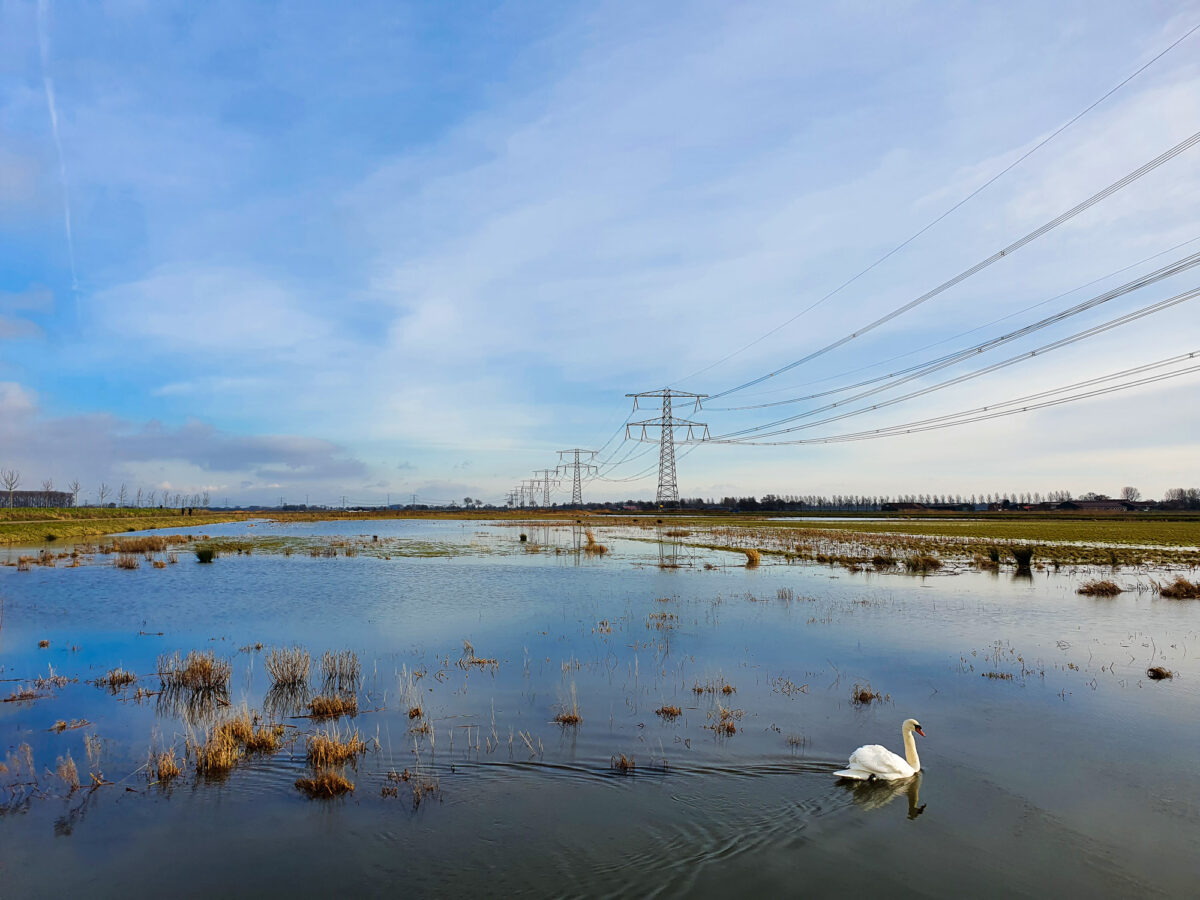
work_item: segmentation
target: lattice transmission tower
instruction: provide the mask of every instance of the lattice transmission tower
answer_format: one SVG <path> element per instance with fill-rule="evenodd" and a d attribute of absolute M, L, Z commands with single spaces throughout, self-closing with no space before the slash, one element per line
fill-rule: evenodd
<path fill-rule="evenodd" d="M 581 477 L 598 473 L 599 468 L 590 461 L 595 457 L 597 451 L 574 448 L 559 451 L 560 463 L 557 468 L 559 473 L 573 471 L 573 483 L 571 505 L 577 507 L 582 506 Z"/>
<path fill-rule="evenodd" d="M 557 470 L 544 469 L 534 471 L 535 476 L 540 476 L 531 482 L 534 486 L 542 491 L 544 507 L 550 507 L 550 494 L 552 489 L 558 485 L 557 476 Z"/>
<path fill-rule="evenodd" d="M 628 394 L 634 401 L 634 410 L 639 409 L 639 399 L 658 398 L 661 402 L 661 412 L 659 418 L 627 423 L 626 438 L 647 442 L 652 440 L 648 435 L 647 428 L 659 428 L 660 455 L 656 503 L 678 503 L 679 497 L 676 474 L 675 440 L 675 428 L 686 428 L 686 437 L 680 442 L 687 443 L 708 440 L 710 436 L 707 424 L 679 418 L 673 415 L 672 398 L 685 398 L 693 402 L 695 411 L 700 409 L 700 400 L 709 396 L 665 388 L 656 391 Z M 633 429 L 641 428 L 640 437 L 632 437 Z"/>

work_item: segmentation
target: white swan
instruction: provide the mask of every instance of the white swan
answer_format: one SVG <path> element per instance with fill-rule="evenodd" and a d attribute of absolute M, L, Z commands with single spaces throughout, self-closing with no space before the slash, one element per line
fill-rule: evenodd
<path fill-rule="evenodd" d="M 879 745 L 867 745 L 856 749 L 850 757 L 846 768 L 835 772 L 838 777 L 857 780 L 894 780 L 910 778 L 918 773 L 921 767 L 914 736 L 914 732 L 924 737 L 924 732 L 917 720 L 909 718 L 901 725 L 906 759 Z"/>

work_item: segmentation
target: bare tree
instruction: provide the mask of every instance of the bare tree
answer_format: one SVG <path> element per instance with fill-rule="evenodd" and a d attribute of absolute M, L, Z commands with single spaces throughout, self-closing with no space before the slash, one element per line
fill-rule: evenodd
<path fill-rule="evenodd" d="M 147 502 L 149 507 L 154 507 L 157 495 L 157 490 L 151 490 L 148 495 L 148 499 Z"/>
<path fill-rule="evenodd" d="M 125 483 L 122 483 L 119 488 L 117 499 L 117 504 L 119 508 L 125 508 L 127 504 L 127 487 Z"/>
<path fill-rule="evenodd" d="M 20 484 L 20 472 L 14 469 L 0 470 L 0 482 L 9 495 L 9 507 L 13 508 L 13 493 Z"/>
<path fill-rule="evenodd" d="M 53 479 L 46 479 L 42 481 L 42 506 L 49 507 L 52 505 Z"/>
<path fill-rule="evenodd" d="M 1133 486 L 1126 486 L 1121 489 L 1121 499 L 1130 502 L 1135 502 L 1139 500 L 1141 496 L 1141 493 L 1139 489 Z"/>
<path fill-rule="evenodd" d="M 140 509 L 142 506 L 144 490 L 142 487 L 138 487 L 136 493 L 136 506 Z"/>
<path fill-rule="evenodd" d="M 205 491 L 202 496 L 202 505 L 204 508 L 208 508 L 210 504 L 210 491 Z"/>
<path fill-rule="evenodd" d="M 111 491 L 110 487 L 105 483 L 102 482 L 98 488 L 99 506 L 103 507 L 105 504 L 106 498 L 110 495 Z"/>
<path fill-rule="evenodd" d="M 81 487 L 80 482 L 76 479 L 69 483 L 68 488 L 73 496 L 73 505 L 78 505 L 78 498 Z"/>

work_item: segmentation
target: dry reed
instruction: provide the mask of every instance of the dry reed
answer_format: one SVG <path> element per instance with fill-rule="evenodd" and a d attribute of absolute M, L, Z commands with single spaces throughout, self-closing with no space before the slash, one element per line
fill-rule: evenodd
<path fill-rule="evenodd" d="M 1192 582 L 1178 575 L 1171 584 L 1163 586 L 1156 585 L 1161 596 L 1171 599 L 1200 599 L 1200 582 Z"/>
<path fill-rule="evenodd" d="M 1123 589 L 1114 582 L 1110 580 L 1094 579 L 1086 582 L 1078 588 L 1077 594 L 1088 596 L 1097 596 L 1108 597 L 1115 596 L 1122 593 Z"/>
<path fill-rule="evenodd" d="M 358 712 L 358 703 L 356 695 L 321 695 L 313 698 L 308 705 L 311 717 L 318 720 L 348 716 L 356 716 Z"/>
<path fill-rule="evenodd" d="M 351 793 L 355 790 L 355 785 L 342 775 L 338 773 L 327 771 L 323 771 L 312 777 L 301 777 L 295 783 L 295 787 L 311 799 L 329 799 Z"/>
<path fill-rule="evenodd" d="M 232 673 L 232 663 L 228 660 L 216 657 L 215 652 L 210 650 L 205 653 L 190 650 L 186 658 L 182 659 L 178 651 L 171 655 L 160 655 L 158 659 L 158 673 L 163 687 L 177 687 L 193 691 L 206 690 L 222 690 L 226 689 Z"/>
<path fill-rule="evenodd" d="M 307 683 L 311 662 L 309 652 L 304 648 L 296 645 L 290 648 L 271 648 L 266 655 L 264 665 L 273 685 L 292 685 Z"/>
<path fill-rule="evenodd" d="M 317 768 L 352 763 L 360 756 L 366 752 L 366 744 L 360 737 L 357 729 L 343 737 L 336 728 L 328 731 L 319 731 L 306 740 L 306 756 L 310 764 Z"/>

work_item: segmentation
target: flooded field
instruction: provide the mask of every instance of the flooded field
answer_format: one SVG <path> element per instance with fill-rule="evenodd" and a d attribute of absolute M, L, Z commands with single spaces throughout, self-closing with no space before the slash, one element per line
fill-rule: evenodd
<path fill-rule="evenodd" d="M 1036 894 L 1192 896 L 1199 873 L 1200 773 L 1194 763 L 1200 710 L 1200 601 L 1168 599 L 1151 589 L 1162 572 L 1092 567 L 1015 573 L 954 565 L 925 575 L 764 555 L 753 568 L 742 551 L 696 547 L 658 528 L 533 525 L 394 520 L 200 526 L 216 559 L 201 564 L 193 542 L 118 556 L 56 548 L 57 565 L 0 566 L 0 700 L 0 813 L 0 896 L 50 896 L 81 888 L 93 893 L 435 895 L 485 890 L 534 896 L 796 894 L 831 897 L 875 889 L 893 897 Z M 901 749 L 901 721 L 920 719 L 922 775 L 901 785 L 841 783 L 832 775 L 862 743 Z M 1126 591 L 1112 598 L 1079 596 L 1083 582 L 1110 578 Z"/>

